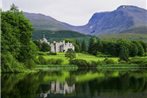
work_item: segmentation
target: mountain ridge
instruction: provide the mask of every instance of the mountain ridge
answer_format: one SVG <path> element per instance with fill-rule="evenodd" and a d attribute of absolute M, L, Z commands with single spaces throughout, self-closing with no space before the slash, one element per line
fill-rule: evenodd
<path fill-rule="evenodd" d="M 41 14 L 33 14 L 32 16 L 32 13 L 25 13 L 25 15 L 33 24 L 34 29 L 49 30 L 55 31 L 64 30 L 69 30 L 79 32 L 85 34 L 96 35 L 100 34 L 115 33 L 121 33 L 125 31 L 134 30 L 137 28 L 142 28 L 147 27 L 147 10 L 145 9 L 134 6 L 122 5 L 113 11 L 103 12 L 94 13 L 90 19 L 88 23 L 82 26 L 73 26 L 67 23 L 61 22 L 49 16 L 48 16 Z M 136 33 L 142 33 L 142 30 L 141 30 Z M 147 34 L 147 31 L 143 31 L 146 32 Z"/>
<path fill-rule="evenodd" d="M 96 13 L 92 16 L 88 23 L 89 24 L 87 24 L 79 29 L 80 30 L 82 30 L 79 32 L 84 32 L 90 34 L 88 33 L 95 35 L 95 34 L 110 33 L 119 33 L 125 31 L 129 29 L 132 29 L 138 27 L 146 26 L 147 22 L 146 19 L 147 21 L 147 10 L 144 10 L 144 9 L 133 6 L 121 6 L 116 9 L 116 10 L 108 12 Z"/>
<path fill-rule="evenodd" d="M 37 30 L 51 30 L 55 31 L 62 30 L 71 30 L 67 28 L 69 27 L 68 26 L 69 24 L 62 22 L 59 21 L 49 16 L 43 14 L 37 13 L 32 13 L 24 12 L 24 15 L 32 22 L 33 26 L 34 29 Z"/>

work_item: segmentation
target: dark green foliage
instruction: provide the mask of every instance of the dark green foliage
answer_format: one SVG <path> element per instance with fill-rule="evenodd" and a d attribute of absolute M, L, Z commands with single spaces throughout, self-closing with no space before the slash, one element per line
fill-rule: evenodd
<path fill-rule="evenodd" d="M 39 56 L 36 62 L 37 64 L 46 65 L 52 64 L 55 65 L 59 65 L 63 63 L 63 60 L 61 59 L 46 59 L 42 56 Z"/>
<path fill-rule="evenodd" d="M 118 56 L 117 52 L 118 54 L 117 49 L 118 48 L 116 43 L 112 42 L 103 41 L 105 42 L 103 42 L 103 47 L 102 52 L 105 54 L 113 56 Z"/>
<path fill-rule="evenodd" d="M 39 50 L 40 52 L 42 45 L 41 47 L 41 42 L 36 40 L 34 41 L 33 41 Z"/>
<path fill-rule="evenodd" d="M 74 44 L 75 50 L 76 52 L 80 52 L 81 50 L 81 48 L 76 44 Z"/>
<path fill-rule="evenodd" d="M 47 54 L 51 55 L 57 55 L 57 53 L 55 52 L 51 52 Z"/>
<path fill-rule="evenodd" d="M 134 43 L 130 43 L 129 51 L 129 55 L 132 57 L 139 55 L 138 54 L 138 48 L 136 44 Z"/>
<path fill-rule="evenodd" d="M 85 41 L 83 39 L 81 46 L 82 52 L 86 52 L 87 51 L 87 47 Z"/>
<path fill-rule="evenodd" d="M 124 61 L 128 61 L 129 57 L 129 42 L 124 40 L 119 40 L 117 41 L 119 45 L 119 55 L 120 61 L 123 60 Z"/>
<path fill-rule="evenodd" d="M 13 4 L 12 4 L 10 8 L 10 11 L 17 12 L 19 11 L 18 7 Z"/>
<path fill-rule="evenodd" d="M 10 52 L 4 52 L 6 53 L 2 53 L 1 58 L 1 68 L 3 72 L 19 72 L 24 70 L 25 68 L 25 67 L 22 63 L 18 62 L 19 61 L 15 59 Z"/>
<path fill-rule="evenodd" d="M 71 59 L 70 64 L 78 65 L 78 67 L 87 67 L 88 66 L 88 62 L 86 60 L 80 59 L 74 59 L 76 60 L 72 60 Z"/>
<path fill-rule="evenodd" d="M 79 69 L 80 68 L 85 68 L 83 69 L 88 68 L 92 68 L 90 67 L 95 68 L 96 68 L 99 63 L 99 62 L 92 61 L 90 62 L 87 61 L 82 59 L 73 59 L 75 60 L 70 60 L 70 64 L 77 65 Z"/>
<path fill-rule="evenodd" d="M 147 48 L 147 44 L 141 41 L 131 41 L 125 40 L 109 41 L 103 41 L 99 39 L 95 38 L 97 37 L 92 37 L 89 42 L 88 53 L 93 55 L 97 55 L 102 54 L 111 56 L 116 57 L 120 57 L 121 60 L 129 61 L 128 60 L 129 57 L 140 56 L 144 56 L 145 54 L 145 52 Z"/>
<path fill-rule="evenodd" d="M 43 42 L 41 45 L 41 51 L 46 52 L 50 51 L 50 45 L 48 45 L 48 44 Z"/>
<path fill-rule="evenodd" d="M 91 67 L 96 68 L 97 66 L 103 64 L 101 62 L 97 61 L 91 61 L 89 65 L 89 67 Z"/>
<path fill-rule="evenodd" d="M 118 62 L 116 62 L 112 59 L 105 58 L 103 62 L 105 64 L 116 64 Z"/>
<path fill-rule="evenodd" d="M 38 51 L 38 55 L 48 55 L 50 53 L 46 52 L 42 52 Z"/>
<path fill-rule="evenodd" d="M 64 62 L 63 61 L 62 59 L 49 59 L 48 61 L 47 59 L 47 64 L 49 64 L 60 65 Z"/>
<path fill-rule="evenodd" d="M 38 64 L 47 64 L 47 60 L 42 56 L 39 56 L 38 59 Z"/>
<path fill-rule="evenodd" d="M 95 37 L 92 37 L 89 42 L 88 53 L 95 55 L 99 54 L 99 53 L 103 52 L 103 42 L 99 39 Z"/>
<path fill-rule="evenodd" d="M 97 50 L 98 52 L 102 52 L 103 50 L 103 44 L 101 40 L 99 38 L 96 43 Z"/>
<path fill-rule="evenodd" d="M 81 45 L 79 40 L 76 40 L 74 44 L 75 48 L 76 53 L 77 52 L 80 52 L 81 50 Z"/>
<path fill-rule="evenodd" d="M 36 52 L 37 52 L 37 48 L 36 45 L 33 42 L 31 42 L 27 45 L 26 46 L 22 45 L 20 53 L 19 53 L 19 55 L 17 59 L 21 62 L 23 63 L 26 63 L 26 64 L 31 61 L 32 62 L 33 60 L 35 60 L 37 54 Z M 34 63 L 31 63 L 34 64 Z M 28 66 L 28 65 L 27 65 Z M 32 66 L 33 66 L 33 65 Z"/>
<path fill-rule="evenodd" d="M 138 50 L 138 54 L 136 55 L 140 56 L 143 56 L 145 51 L 144 50 L 144 49 L 141 43 L 137 41 L 133 41 L 133 44 L 134 42 L 137 46 Z"/>
<path fill-rule="evenodd" d="M 120 45 L 120 49 L 119 56 L 120 60 L 128 61 L 129 57 L 129 53 L 128 48 L 122 45 L 121 47 Z"/>
<path fill-rule="evenodd" d="M 1 36 L 2 46 L 1 50 L 3 59 L 4 60 L 7 58 L 13 58 L 13 62 L 8 61 L 8 60 L 2 63 L 3 67 L 7 65 L 7 64 L 11 65 L 8 67 L 13 68 L 14 66 L 14 64 L 11 64 L 14 62 L 23 63 L 18 66 L 22 66 L 22 64 L 26 65 L 27 68 L 31 68 L 34 64 L 35 57 L 36 53 L 36 47 L 32 41 L 32 26 L 28 19 L 25 17 L 24 16 L 22 12 L 19 12 L 19 11 L 15 5 L 14 4 L 11 6 L 11 10 L 4 12 L 1 13 L 2 29 L 0 30 L 2 31 Z M 4 55 L 8 53 L 10 54 L 8 55 Z M 6 70 L 1 70 L 4 71 Z M 13 70 L 8 70 L 11 71 Z"/>
<path fill-rule="evenodd" d="M 136 58 L 138 57 L 130 59 L 130 63 L 133 64 L 138 64 L 139 65 L 141 69 L 146 69 L 147 65 L 147 58 Z"/>
<path fill-rule="evenodd" d="M 65 57 L 69 58 L 71 60 L 75 58 L 76 58 L 76 54 L 75 51 L 71 50 L 73 49 L 68 49 L 66 53 L 65 52 Z"/>
<path fill-rule="evenodd" d="M 142 42 L 144 41 L 139 41 L 142 46 L 144 50 L 144 52 L 147 52 L 147 43 Z"/>
<path fill-rule="evenodd" d="M 39 50 L 40 51 L 45 52 L 49 52 L 50 50 L 50 45 L 48 45 L 48 44 L 44 42 L 42 43 L 39 41 L 34 41 L 34 42 L 38 48 Z"/>
<path fill-rule="evenodd" d="M 43 30 L 35 30 L 33 33 L 33 40 L 37 40 L 41 39 L 43 34 L 45 34 L 47 39 L 50 41 L 59 40 L 63 40 L 68 38 L 69 39 L 86 39 L 90 37 L 87 35 L 82 34 L 78 32 L 70 31 L 63 30 L 59 31 L 55 31 Z"/>
<path fill-rule="evenodd" d="M 89 42 L 88 53 L 95 55 L 97 54 L 97 47 L 96 42 L 97 44 L 97 38 L 95 37 L 91 37 Z"/>
<path fill-rule="evenodd" d="M 128 62 L 135 64 L 140 64 L 145 61 L 147 61 L 147 59 L 146 58 L 142 58 L 137 57 L 130 59 L 130 61 Z"/>

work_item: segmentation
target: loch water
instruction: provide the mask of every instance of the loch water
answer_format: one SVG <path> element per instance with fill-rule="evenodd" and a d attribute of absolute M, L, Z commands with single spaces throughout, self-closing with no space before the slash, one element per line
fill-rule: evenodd
<path fill-rule="evenodd" d="M 87 70 L 79 70 L 69 71 L 65 70 L 67 71 L 47 71 L 43 72 L 33 73 L 25 74 L 27 73 L 7 74 L 1 74 L 1 79 L 2 83 L 1 88 L 1 97 L 4 98 L 147 98 L 147 72 L 142 70 L 132 71 L 118 71 L 113 70 L 109 71 Z"/>

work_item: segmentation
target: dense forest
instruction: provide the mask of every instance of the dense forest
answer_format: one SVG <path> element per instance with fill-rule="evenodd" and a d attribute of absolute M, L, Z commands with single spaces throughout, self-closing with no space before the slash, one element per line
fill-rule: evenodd
<path fill-rule="evenodd" d="M 27 69 L 28 68 L 32 68 L 35 64 L 34 62 L 36 53 L 36 49 L 37 49 L 35 45 L 32 41 L 32 30 L 33 32 L 32 26 L 29 20 L 25 17 L 24 18 L 23 12 L 19 11 L 17 7 L 14 4 L 10 7 L 12 8 L 8 11 L 4 12 L 1 13 L 2 28 L 0 29 L 2 30 L 1 37 L 2 46 L 1 49 L 1 63 L 2 67 L 1 67 L 3 72 L 15 72 Z"/>
<path fill-rule="evenodd" d="M 123 39 L 112 41 L 102 41 L 99 39 L 95 37 L 94 37 L 90 39 L 89 44 L 88 53 L 95 55 L 98 55 L 102 53 L 107 55 L 108 56 L 118 57 L 122 60 L 128 61 L 129 56 L 130 57 L 141 56 L 145 56 L 147 51 L 147 44 L 142 41 L 137 41 L 121 40 Z"/>

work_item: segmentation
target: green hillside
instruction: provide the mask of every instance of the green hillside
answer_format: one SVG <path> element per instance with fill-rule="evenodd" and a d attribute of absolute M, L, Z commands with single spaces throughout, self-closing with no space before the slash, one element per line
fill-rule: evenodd
<path fill-rule="evenodd" d="M 147 42 L 147 34 L 143 34 L 129 33 L 122 33 L 120 34 L 107 34 L 101 35 L 97 35 L 100 39 L 105 40 L 115 40 L 119 39 L 128 40 L 140 40 L 146 42 Z"/>
<path fill-rule="evenodd" d="M 130 33 L 143 34 L 147 34 L 147 26 L 143 26 L 145 27 L 137 27 L 132 29 L 126 30 L 122 32 L 119 33 Z"/>
<path fill-rule="evenodd" d="M 74 31 L 68 31 L 64 30 L 60 31 L 56 31 L 42 30 L 37 30 L 33 32 L 33 40 L 38 40 L 42 38 L 44 34 L 45 36 L 49 41 L 56 40 L 61 40 L 69 38 L 70 39 L 86 39 L 90 37 L 89 35 L 85 35 Z"/>

